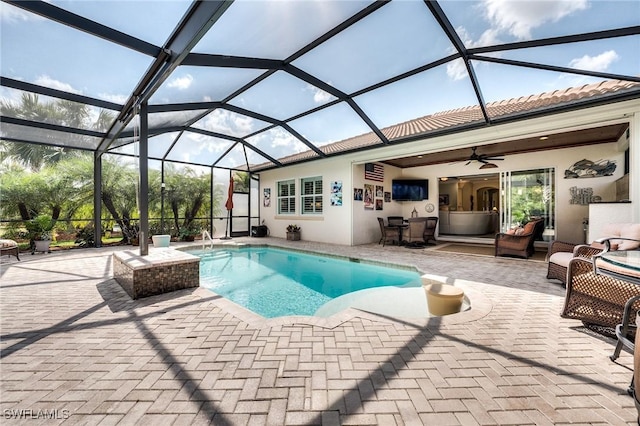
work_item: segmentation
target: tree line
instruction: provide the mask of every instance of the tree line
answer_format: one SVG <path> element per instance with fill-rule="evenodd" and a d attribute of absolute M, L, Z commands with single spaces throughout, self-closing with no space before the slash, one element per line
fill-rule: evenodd
<path fill-rule="evenodd" d="M 55 221 L 66 222 L 68 226 L 85 220 L 85 226 L 92 226 L 93 212 L 94 184 L 93 180 L 94 160 L 92 152 L 43 144 L 31 144 L 0 140 L 0 217 L 4 223 L 5 232 L 14 230 L 40 215 L 50 215 Z M 193 167 L 184 167 L 166 161 L 164 178 L 165 188 L 161 187 L 162 177 L 159 170 L 149 169 L 149 218 L 163 217 L 169 219 L 174 235 L 196 227 L 197 217 L 208 217 L 213 202 L 213 215 L 223 215 L 226 180 L 223 185 L 214 185 L 213 201 L 210 196 L 211 172 L 204 173 Z M 102 156 L 102 191 L 100 196 L 103 206 L 102 221 L 118 224 L 123 233 L 123 243 L 129 243 L 137 234 L 138 202 L 137 197 L 138 173 L 134 159 L 122 155 L 106 154 Z M 110 122 L 109 112 L 100 111 L 96 116 L 84 105 L 62 100 L 43 101 L 36 95 L 24 93 L 18 101 L 3 101 L 0 105 L 3 115 L 37 121 L 71 125 L 78 128 L 88 128 L 105 131 Z M 234 172 L 234 179 L 237 190 L 248 189 L 248 173 Z"/>

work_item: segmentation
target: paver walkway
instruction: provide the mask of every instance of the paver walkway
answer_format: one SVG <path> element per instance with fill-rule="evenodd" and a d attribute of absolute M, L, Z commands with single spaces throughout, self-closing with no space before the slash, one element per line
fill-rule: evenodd
<path fill-rule="evenodd" d="M 414 265 L 421 271 L 474 282 L 468 285 L 490 301 L 490 309 L 477 319 L 457 322 L 446 317 L 407 321 L 352 311 L 324 324 L 298 318 L 264 321 L 206 290 L 198 289 L 132 301 L 112 278 L 112 248 L 75 250 L 44 255 L 24 255 L 22 262 L 3 256 L 0 271 L 1 406 L 3 424 L 121 424 L 180 425 L 184 424 L 247 425 L 521 425 L 580 424 L 613 425 L 636 424 L 633 402 L 626 392 L 631 377 L 632 355 L 625 351 L 616 363 L 609 360 L 615 342 L 586 331 L 579 322 L 559 318 L 564 292 L 559 284 L 545 280 L 546 266 L 543 262 L 464 255 L 377 245 L 348 247 L 266 238 L 258 242 Z M 250 238 L 232 240 L 255 242 Z"/>

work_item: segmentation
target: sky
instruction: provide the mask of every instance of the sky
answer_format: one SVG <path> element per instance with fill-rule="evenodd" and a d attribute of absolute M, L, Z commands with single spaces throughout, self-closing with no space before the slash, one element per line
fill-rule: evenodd
<path fill-rule="evenodd" d="M 151 63 L 153 58 L 28 13 L 5 3 L 0 3 L 1 76 L 123 104 Z M 293 65 L 324 81 L 342 93 L 353 94 L 372 85 L 454 53 L 452 45 L 421 0 L 395 0 L 294 61 Z M 640 1 L 537 0 L 533 1 L 480 0 L 439 2 L 465 46 L 476 47 L 640 25 Z M 231 6 L 192 50 L 197 52 L 283 60 L 371 2 L 351 0 L 335 1 L 237 1 Z M 464 64 L 457 60 L 355 97 L 355 101 L 379 129 L 429 114 L 478 104 Z M 50 3 L 159 46 L 164 43 L 191 3 L 186 1 L 127 1 L 54 0 Z M 624 75 L 640 76 L 640 36 L 499 53 L 504 58 Z M 251 89 L 230 100 L 230 104 L 283 120 L 336 100 L 334 96 L 280 70 Z M 262 70 L 180 66 L 150 99 L 150 104 L 223 100 L 252 79 L 262 74 Z M 597 82 L 595 78 L 474 61 L 473 65 L 486 103 Z M 236 137 L 248 137 L 250 143 L 274 158 L 309 149 L 292 134 L 280 127 L 263 134 L 251 135 L 269 124 L 228 110 L 219 110 L 197 122 L 196 127 Z M 349 106 L 342 102 L 290 123 L 293 129 L 318 146 L 370 132 L 370 128 Z M 230 141 L 187 132 L 176 145 L 181 149 L 168 157 L 185 161 L 212 161 L 228 149 Z M 15 99 L 20 92 L 2 87 L 0 93 L 4 101 Z M 171 146 L 170 135 L 157 138 L 155 150 Z M 226 163 L 243 162 L 243 150 L 235 150 Z M 249 152 L 250 162 L 264 162 L 264 158 Z"/>

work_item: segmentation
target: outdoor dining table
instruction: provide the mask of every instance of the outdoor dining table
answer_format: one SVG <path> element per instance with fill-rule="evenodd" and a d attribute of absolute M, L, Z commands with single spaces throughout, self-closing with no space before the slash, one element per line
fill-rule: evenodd
<path fill-rule="evenodd" d="M 403 239 L 403 232 L 409 225 L 404 223 L 400 225 L 394 225 L 397 226 L 399 233 L 399 245 L 402 245 L 404 240 Z"/>
<path fill-rule="evenodd" d="M 594 257 L 594 265 L 596 273 L 606 275 L 618 279 L 640 285 L 640 250 L 620 250 L 606 252 Z"/>

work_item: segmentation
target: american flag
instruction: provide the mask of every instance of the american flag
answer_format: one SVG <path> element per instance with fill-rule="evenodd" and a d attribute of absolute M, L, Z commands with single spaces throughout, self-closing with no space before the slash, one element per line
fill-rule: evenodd
<path fill-rule="evenodd" d="M 365 172 L 364 176 L 365 180 L 370 180 L 374 181 L 383 182 L 384 180 L 384 166 L 374 163 L 365 163 Z"/>

